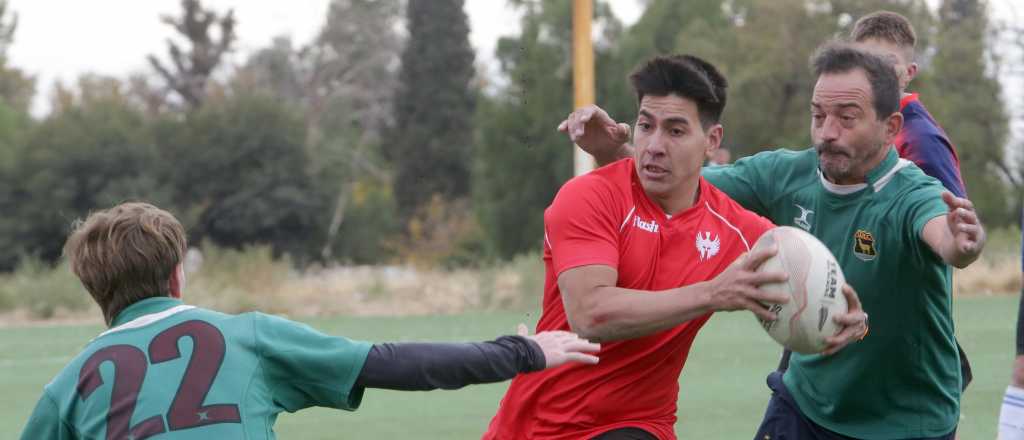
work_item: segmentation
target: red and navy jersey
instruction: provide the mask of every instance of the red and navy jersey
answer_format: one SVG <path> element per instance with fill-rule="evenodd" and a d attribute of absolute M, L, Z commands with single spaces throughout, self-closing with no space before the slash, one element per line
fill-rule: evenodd
<path fill-rule="evenodd" d="M 637 177 L 633 159 L 625 159 L 568 181 L 545 212 L 544 260 L 546 272 L 543 311 L 535 331 L 570 330 L 557 280 L 562 271 L 586 265 L 606 265 L 618 270 L 618 287 L 647 291 L 651 294 L 712 279 L 752 246 L 762 233 L 774 226 L 767 220 L 744 209 L 701 177 L 696 204 L 670 217 L 647 197 Z M 708 314 L 669 329 L 643 337 L 601 344 L 599 365 L 571 365 L 515 377 L 484 439 L 583 439 L 626 426 L 644 429 L 661 439 L 673 439 L 679 393 L 678 379 L 696 334 L 709 318 Z"/>
<path fill-rule="evenodd" d="M 928 175 L 939 180 L 946 189 L 958 197 L 966 198 L 966 190 L 960 172 L 960 163 L 956 149 L 944 131 L 920 102 L 917 93 L 906 95 L 901 101 L 901 112 L 904 118 L 904 124 L 895 141 L 899 156 L 913 162 Z"/>

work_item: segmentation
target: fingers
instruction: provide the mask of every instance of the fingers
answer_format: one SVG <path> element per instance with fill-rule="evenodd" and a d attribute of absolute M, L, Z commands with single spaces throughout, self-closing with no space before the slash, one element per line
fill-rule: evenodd
<path fill-rule="evenodd" d="M 751 271 L 755 271 L 766 261 L 777 254 L 778 250 L 778 245 L 773 245 L 765 248 L 754 250 L 748 253 L 742 263 L 744 268 Z"/>
<path fill-rule="evenodd" d="M 859 309 L 859 302 L 857 302 L 858 309 L 847 313 L 834 316 L 833 321 L 843 327 L 837 334 L 825 338 L 826 348 L 821 353 L 828 356 L 838 351 L 850 343 L 863 337 L 866 333 L 866 323 L 869 316 Z M 852 288 L 848 289 L 844 289 L 844 294 L 848 291 L 853 293 Z"/>
<path fill-rule="evenodd" d="M 868 316 L 863 310 L 859 297 L 853 287 L 848 284 L 844 284 L 842 292 L 847 301 L 849 312 L 833 316 L 833 321 L 842 327 L 840 331 L 836 334 L 825 338 L 826 348 L 822 352 L 823 355 L 830 355 L 840 350 L 853 341 L 862 337 L 865 333 Z"/>
<path fill-rule="evenodd" d="M 966 234 L 970 238 L 977 237 L 980 233 L 982 229 L 979 225 L 973 224 L 964 223 L 957 226 L 957 231 L 955 231 L 959 233 Z"/>
<path fill-rule="evenodd" d="M 773 321 L 777 319 L 777 314 L 773 312 L 763 304 L 753 300 L 747 300 L 744 304 L 744 308 L 754 313 L 760 321 Z"/>
<path fill-rule="evenodd" d="M 789 275 L 784 272 L 755 272 L 741 280 L 751 285 L 758 286 L 768 284 L 784 283 L 789 279 Z"/>
<path fill-rule="evenodd" d="M 833 316 L 833 321 L 843 327 L 862 326 L 866 320 L 867 313 L 859 311 L 850 313 L 840 314 Z"/>
<path fill-rule="evenodd" d="M 957 223 L 966 224 L 971 224 L 975 225 L 979 224 L 979 220 L 976 212 L 972 210 L 967 209 L 959 207 L 952 211 L 951 214 Z"/>
<path fill-rule="evenodd" d="M 529 332 L 527 326 L 523 323 L 519 323 L 517 326 L 517 335 L 522 336 L 528 336 Z"/>
<path fill-rule="evenodd" d="M 947 206 L 951 208 L 951 210 L 955 208 L 956 201 L 956 197 L 952 193 L 948 191 L 944 191 L 941 195 L 942 200 Z"/>
<path fill-rule="evenodd" d="M 849 344 L 849 340 L 845 342 L 841 343 L 828 344 L 825 349 L 820 353 L 825 356 L 829 356 L 837 352 Z"/>
<path fill-rule="evenodd" d="M 857 312 L 863 312 L 862 306 L 859 297 L 853 288 L 848 284 L 844 284 L 842 291 L 843 294 L 846 299 L 848 306 L 848 313 Z"/>
<path fill-rule="evenodd" d="M 580 116 L 579 112 L 573 112 L 569 114 L 569 122 L 568 127 L 569 139 L 572 139 L 573 144 L 577 141 L 583 133 L 583 127 L 580 127 Z"/>
<path fill-rule="evenodd" d="M 574 340 L 566 342 L 563 348 L 566 352 L 578 352 L 595 353 L 601 351 L 601 345 L 598 343 L 594 343 L 582 338 L 577 338 Z"/>
<path fill-rule="evenodd" d="M 577 362 L 587 364 L 595 364 L 599 361 L 598 357 L 587 353 L 598 353 L 601 349 L 601 345 L 581 338 L 574 333 L 562 331 L 539 332 L 534 338 L 544 351 L 546 362 L 548 368 L 556 367 L 569 362 Z"/>
<path fill-rule="evenodd" d="M 587 106 L 573 112 L 570 117 L 570 123 L 569 128 L 571 137 L 575 140 L 583 136 L 585 132 L 586 125 L 591 119 L 595 111 L 592 106 Z"/>
<path fill-rule="evenodd" d="M 574 352 L 569 352 L 564 355 L 567 362 L 577 362 L 591 365 L 599 363 L 599 358 L 596 356 L 582 353 Z"/>
<path fill-rule="evenodd" d="M 968 199 L 958 197 L 947 191 L 942 193 L 942 199 L 947 205 L 951 211 L 961 208 L 973 211 L 974 207 L 973 203 Z"/>
<path fill-rule="evenodd" d="M 587 125 L 593 123 L 599 125 L 591 125 L 590 129 L 595 129 L 602 126 L 611 138 L 622 143 L 628 141 L 630 130 L 629 124 L 621 123 L 617 123 L 603 110 L 599 107 L 591 105 L 577 109 L 569 114 L 557 127 L 557 130 L 568 134 L 571 140 L 575 143 L 586 134 Z"/>
<path fill-rule="evenodd" d="M 617 123 L 617 132 L 615 137 L 616 141 L 622 142 L 624 143 L 628 141 L 630 136 L 631 126 L 626 123 Z"/>
<path fill-rule="evenodd" d="M 761 304 L 787 304 L 790 300 L 790 296 L 787 294 L 779 292 L 772 292 L 760 289 L 752 288 L 746 288 L 744 293 L 746 294 L 747 298 L 754 300 Z"/>
<path fill-rule="evenodd" d="M 837 334 L 829 337 L 825 337 L 826 347 L 822 352 L 822 354 L 829 355 L 838 351 L 859 337 L 864 332 L 858 325 L 845 328 Z"/>

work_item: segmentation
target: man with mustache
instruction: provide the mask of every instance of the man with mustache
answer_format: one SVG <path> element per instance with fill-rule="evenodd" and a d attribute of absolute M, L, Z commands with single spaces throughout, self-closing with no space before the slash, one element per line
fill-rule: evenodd
<path fill-rule="evenodd" d="M 956 435 L 962 380 L 951 316 L 951 266 L 965 267 L 979 257 L 986 236 L 970 201 L 943 191 L 942 186 L 910 162 L 899 158 L 893 143 L 904 122 L 899 110 L 900 86 L 893 66 L 883 59 L 848 45 L 830 43 L 820 48 L 812 63 L 817 78 L 811 102 L 811 136 L 815 147 L 799 151 L 777 150 L 742 159 L 734 165 L 704 169 L 703 177 L 744 206 L 778 223 L 801 227 L 821 239 L 837 257 L 849 283 L 862 293 L 863 309 L 871 315 L 871 336 L 832 356 L 793 354 L 788 371 L 771 373 L 767 379 L 773 394 L 755 439 L 952 439 Z M 622 127 L 594 106 L 578 111 L 560 126 L 582 147 L 593 153 L 599 163 L 628 151 Z"/>
<path fill-rule="evenodd" d="M 961 175 L 957 150 L 945 132 L 924 106 L 918 93 L 909 93 L 906 89 L 917 75 L 919 67 L 915 61 L 916 32 L 908 19 L 898 13 L 887 11 L 876 11 L 858 19 L 851 30 L 850 39 L 859 47 L 886 59 L 895 67 L 900 87 L 900 111 L 904 119 L 904 125 L 894 141 L 899 156 L 915 163 L 924 173 L 937 179 L 949 192 L 958 197 L 967 198 L 966 188 Z M 972 379 L 970 364 L 966 355 L 958 343 L 964 390 Z"/>
<path fill-rule="evenodd" d="M 724 132 L 719 120 L 726 101 L 726 81 L 714 66 L 694 56 L 654 57 L 629 76 L 639 102 L 635 139 L 635 155 L 566 182 L 545 212 L 544 258 L 546 271 L 543 311 L 537 330 L 574 330 L 585 338 L 601 342 L 600 364 L 589 369 L 566 367 L 536 374 L 519 375 L 511 384 L 484 439 L 673 439 L 679 376 L 697 332 L 714 311 L 746 309 L 769 321 L 775 317 L 763 304 L 785 302 L 786 296 L 759 290 L 761 284 L 784 281 L 784 274 L 754 272 L 776 250 L 767 249 L 743 255 L 772 223 L 740 207 L 699 175 L 706 154 L 719 146 Z M 829 340 L 828 352 L 836 352 L 867 331 L 857 297 L 849 286 L 843 286 L 851 310 L 833 318 L 845 328 Z"/>

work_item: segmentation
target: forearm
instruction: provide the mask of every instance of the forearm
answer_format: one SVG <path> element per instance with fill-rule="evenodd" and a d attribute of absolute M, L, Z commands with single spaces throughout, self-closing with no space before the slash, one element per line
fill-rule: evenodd
<path fill-rule="evenodd" d="M 571 315 L 569 320 L 573 331 L 594 342 L 605 342 L 642 337 L 671 328 L 704 315 L 713 311 L 707 283 L 697 283 L 692 285 L 660 292 L 647 292 L 609 286 L 596 288 L 592 295 L 583 296 L 594 299 L 588 304 L 581 304 L 579 315 L 575 320 Z"/>
<path fill-rule="evenodd" d="M 607 154 L 597 155 L 593 155 L 598 168 L 606 165 L 628 157 L 633 157 L 634 147 L 627 143 L 623 143 L 620 147 L 611 151 Z"/>
<path fill-rule="evenodd" d="M 518 374 L 540 370 L 545 367 L 544 354 L 536 343 L 522 336 L 503 336 L 494 341 L 477 343 L 397 343 L 375 344 L 371 350 L 356 382 L 357 386 L 401 390 L 457 389 L 471 384 L 499 382 L 510 379 Z"/>

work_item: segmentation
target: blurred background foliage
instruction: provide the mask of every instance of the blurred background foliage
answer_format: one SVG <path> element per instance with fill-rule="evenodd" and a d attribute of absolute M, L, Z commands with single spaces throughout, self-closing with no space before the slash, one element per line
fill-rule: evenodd
<path fill-rule="evenodd" d="M 161 19 L 180 33 L 164 53 L 149 56 L 150 70 L 122 78 L 86 75 L 46 92 L 52 106 L 46 115 L 30 115 L 30 103 L 37 93 L 34 78 L 7 61 L 6 50 L 17 41 L 17 12 L 0 3 L 0 270 L 11 284 L 0 291 L 0 308 L 11 305 L 10 286 L 60 264 L 60 251 L 72 220 L 125 200 L 146 200 L 171 210 L 185 223 L 191 241 L 228 260 L 226 252 L 260 249 L 253 258 L 285 262 L 294 269 L 355 265 L 404 265 L 451 270 L 521 264 L 523 254 L 536 260 L 543 234 L 542 212 L 562 183 L 571 177 L 572 148 L 554 126 L 572 109 L 571 2 L 563 0 L 510 0 L 518 14 L 518 34 L 501 38 L 496 47 L 497 75 L 482 74 L 472 49 L 463 0 L 334 0 L 325 14 L 322 28 L 311 42 L 280 37 L 233 66 L 226 56 L 236 51 L 233 13 L 205 8 L 198 0 L 184 0 L 179 14 Z M 991 18 L 983 0 L 942 0 L 934 10 L 921 0 L 644 0 L 639 20 L 628 26 L 619 21 L 605 2 L 595 1 L 597 100 L 618 121 L 632 121 L 637 103 L 625 79 L 635 65 L 655 54 L 694 53 L 720 66 L 730 81 L 725 143 L 738 157 L 775 147 L 803 148 L 809 144 L 807 105 L 813 84 L 807 60 L 818 43 L 846 35 L 857 17 L 879 8 L 907 14 L 918 30 L 921 74 L 911 85 L 957 145 L 969 193 L 990 228 L 1013 231 L 1022 208 L 1023 166 L 1005 155 L 1010 127 L 998 73 L 1016 62 L 994 43 L 996 35 L 1017 35 L 1015 43 L 1024 48 L 1021 30 Z M 29 305 L 40 317 L 53 312 L 45 306 Z M 50 287 L 69 282 L 55 275 Z"/>

